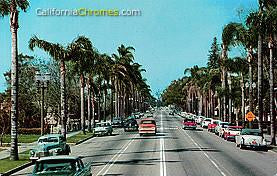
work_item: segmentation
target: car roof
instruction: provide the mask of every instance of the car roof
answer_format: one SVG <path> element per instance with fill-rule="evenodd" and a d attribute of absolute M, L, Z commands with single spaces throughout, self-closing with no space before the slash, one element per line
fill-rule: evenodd
<path fill-rule="evenodd" d="M 44 157 L 37 160 L 38 161 L 54 160 L 68 159 L 71 160 L 69 159 L 74 160 L 75 160 L 79 158 L 79 157 L 64 155 L 57 155 L 59 156 L 54 156 Z"/>
<path fill-rule="evenodd" d="M 49 134 L 41 136 L 38 138 L 42 138 L 55 137 L 61 137 L 63 135 L 59 134 Z"/>

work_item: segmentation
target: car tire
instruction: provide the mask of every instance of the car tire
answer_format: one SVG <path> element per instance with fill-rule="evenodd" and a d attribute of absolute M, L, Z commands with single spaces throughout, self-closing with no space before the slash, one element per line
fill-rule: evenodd
<path fill-rule="evenodd" d="M 236 147 L 239 147 L 239 144 L 236 143 Z"/>

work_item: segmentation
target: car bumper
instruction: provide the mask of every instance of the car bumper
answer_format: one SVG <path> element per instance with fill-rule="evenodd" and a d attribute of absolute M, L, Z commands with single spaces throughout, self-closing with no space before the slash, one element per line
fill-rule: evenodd
<path fill-rule="evenodd" d="M 156 131 L 154 130 L 139 130 L 139 134 L 156 134 Z"/>
<path fill-rule="evenodd" d="M 137 131 L 139 129 L 136 127 L 125 127 L 124 130 L 127 131 Z"/>
<path fill-rule="evenodd" d="M 186 129 L 184 128 L 191 129 L 196 129 L 198 127 L 196 126 L 188 126 L 184 125 L 183 128 Z"/>
<path fill-rule="evenodd" d="M 94 134 L 97 135 L 106 135 L 110 132 L 106 131 L 95 131 Z"/>

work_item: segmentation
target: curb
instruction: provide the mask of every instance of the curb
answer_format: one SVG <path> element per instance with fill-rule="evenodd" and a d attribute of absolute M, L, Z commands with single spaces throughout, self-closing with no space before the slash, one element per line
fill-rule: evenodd
<path fill-rule="evenodd" d="M 28 163 L 22 165 L 8 171 L 4 173 L 0 173 L 0 176 L 7 176 L 15 173 L 32 165 L 33 163 L 32 162 L 28 162 Z"/>
<path fill-rule="evenodd" d="M 91 136 L 86 138 L 79 141 L 74 144 L 77 145 L 78 145 L 94 137 L 94 135 Z"/>

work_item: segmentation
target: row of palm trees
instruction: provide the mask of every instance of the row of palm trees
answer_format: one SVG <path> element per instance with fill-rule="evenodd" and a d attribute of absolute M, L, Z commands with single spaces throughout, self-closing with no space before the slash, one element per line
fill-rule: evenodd
<path fill-rule="evenodd" d="M 248 103 L 248 110 L 256 114 L 258 121 L 258 127 L 261 129 L 265 127 L 263 121 L 269 112 L 271 128 L 271 144 L 276 145 L 275 137 L 276 135 L 276 108 L 274 102 L 274 82 L 276 88 L 276 69 L 274 70 L 277 55 L 276 51 L 277 33 L 277 5 L 276 1 L 264 0 L 259 0 L 259 10 L 249 13 L 243 23 L 230 23 L 225 26 L 222 33 L 222 40 L 221 49 L 218 47 L 217 40 L 215 39 L 209 55 L 209 62 L 207 67 L 201 67 L 195 66 L 185 70 L 185 77 L 173 82 L 162 95 L 165 100 L 172 100 L 173 90 L 180 90 L 179 85 L 182 85 L 182 90 L 183 96 L 178 100 L 179 104 L 189 111 L 211 117 L 218 116 L 221 120 L 228 121 L 234 121 L 238 124 L 240 121 L 244 125 L 250 125 L 251 128 L 253 123 L 245 124 L 245 108 Z M 243 47 L 247 56 L 231 58 L 227 56 L 232 47 Z M 253 98 L 255 93 L 253 85 L 255 79 L 257 83 L 257 99 Z M 169 101 L 168 103 L 177 103 Z M 245 86 L 246 81 L 248 86 Z M 270 107 L 267 112 L 267 107 Z"/>
<path fill-rule="evenodd" d="M 150 89 L 142 75 L 142 72 L 145 71 L 140 64 L 134 62 L 133 47 L 126 47 L 122 45 L 117 48 L 117 53 L 110 56 L 106 54 L 99 53 L 90 40 L 90 39 L 84 36 L 79 36 L 66 46 L 56 43 L 52 43 L 34 36 L 29 40 L 29 48 L 33 51 L 36 47 L 43 50 L 59 63 L 60 67 L 60 109 L 61 133 L 66 137 L 67 106 L 66 78 L 67 64 L 69 61 L 73 66 L 74 74 L 78 76 L 80 81 L 81 117 L 81 125 L 83 133 L 86 133 L 86 127 L 85 120 L 88 119 L 88 130 L 91 131 L 91 119 L 95 120 L 94 116 L 94 112 L 96 101 L 98 106 L 98 120 L 101 120 L 101 98 L 104 102 L 104 115 L 102 120 L 106 120 L 106 113 L 107 97 L 109 96 L 111 107 L 111 115 L 125 117 L 133 111 L 142 109 L 145 105 L 145 101 L 151 97 Z M 0 0 L 0 16 L 10 15 L 10 26 L 12 37 L 12 50 L 11 81 L 11 141 L 10 160 L 18 160 L 18 102 L 18 60 L 17 33 L 19 26 L 18 22 L 19 10 L 26 11 L 30 3 L 26 0 Z M 85 108 L 85 100 L 87 97 L 87 108 Z M 85 88 L 87 88 L 87 93 Z"/>

